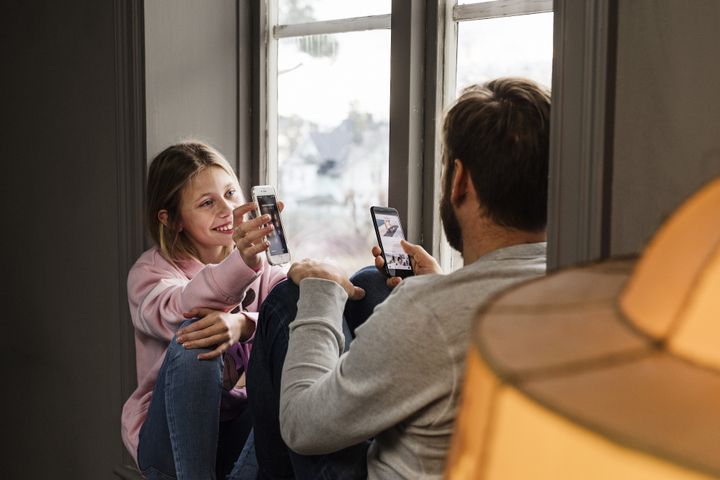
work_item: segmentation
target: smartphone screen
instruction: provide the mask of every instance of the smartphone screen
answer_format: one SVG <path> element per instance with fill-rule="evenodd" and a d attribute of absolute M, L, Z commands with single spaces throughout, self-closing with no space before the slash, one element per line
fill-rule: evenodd
<path fill-rule="evenodd" d="M 257 195 L 256 200 L 260 213 L 269 215 L 271 219 L 270 222 L 273 226 L 274 230 L 268 234 L 266 238 L 269 243 L 269 256 L 279 256 L 288 254 L 289 252 L 281 222 L 275 195 Z"/>
<path fill-rule="evenodd" d="M 405 239 L 397 210 L 386 207 L 371 207 L 371 208 L 371 213 L 378 242 L 381 249 L 385 263 L 385 267 L 386 273 L 390 276 L 406 277 L 413 274 L 409 256 L 405 252 L 400 244 L 400 240 Z"/>

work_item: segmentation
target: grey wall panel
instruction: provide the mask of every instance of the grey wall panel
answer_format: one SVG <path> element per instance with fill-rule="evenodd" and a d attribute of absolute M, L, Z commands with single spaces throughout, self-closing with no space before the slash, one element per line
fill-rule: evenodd
<path fill-rule="evenodd" d="M 616 101 L 611 249 L 614 254 L 637 252 L 670 212 L 699 186 L 720 173 L 720 50 L 720 3 L 715 0 L 634 0 L 619 2 Z"/>
<path fill-rule="evenodd" d="M 118 84 L 116 56 L 116 7 L 124 2 L 101 2 L 82 0 L 71 2 L 9 2 L 3 5 L 4 17 L 0 53 L 4 62 L 0 88 L 3 93 L 1 157 L 3 162 L 2 184 L 3 254 L 1 299 L 3 308 L 0 360 L 3 382 L 1 429 L 5 438 L 2 450 L 2 479 L 37 478 L 80 479 L 112 478 L 112 468 L 123 461 L 124 450 L 120 438 L 120 410 L 123 403 L 120 324 L 127 305 L 123 289 L 119 242 L 120 238 L 118 172 Z"/>
<path fill-rule="evenodd" d="M 191 0 L 147 0 L 145 4 L 146 112 L 148 160 L 168 145 L 188 137 L 198 138 L 207 141 L 219 149 L 233 165 L 237 167 L 237 113 L 237 6 L 235 0 L 214 0 L 210 2 Z"/>

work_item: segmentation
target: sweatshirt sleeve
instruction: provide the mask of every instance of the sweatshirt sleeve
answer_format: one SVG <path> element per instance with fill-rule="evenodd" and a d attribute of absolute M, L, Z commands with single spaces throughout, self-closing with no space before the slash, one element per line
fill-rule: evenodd
<path fill-rule="evenodd" d="M 259 275 L 246 265 L 236 250 L 219 264 L 206 266 L 190 280 L 185 277 L 171 264 L 157 254 L 149 261 L 135 263 L 128 276 L 128 295 L 133 323 L 138 330 L 153 337 L 170 340 L 179 326 L 185 319 L 182 314 L 195 307 L 202 307 L 227 311 L 242 301 L 246 289 Z"/>
<path fill-rule="evenodd" d="M 436 319 L 399 290 L 393 293 L 391 302 L 383 302 L 359 330 L 350 349 L 343 354 L 342 313 L 347 295 L 337 283 L 319 279 L 305 279 L 300 284 L 300 296 L 296 320 L 291 323 L 288 350 L 282 373 L 280 408 L 280 421 L 282 437 L 290 448 L 301 454 L 312 455 L 330 453 L 368 439 L 406 420 L 425 406 L 438 402 L 447 402 L 448 382 L 453 382 L 447 368 L 454 368 L 444 339 L 435 325 Z"/>

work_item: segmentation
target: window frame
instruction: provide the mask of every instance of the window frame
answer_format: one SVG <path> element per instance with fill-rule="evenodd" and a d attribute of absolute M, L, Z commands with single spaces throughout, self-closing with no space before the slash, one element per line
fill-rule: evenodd
<path fill-rule="evenodd" d="M 277 174 L 278 163 L 277 152 L 277 73 L 278 43 L 281 38 L 295 38 L 314 35 L 343 33 L 385 29 L 390 29 L 390 14 L 318 21 L 294 24 L 278 24 L 277 0 L 266 0 L 266 19 L 263 28 L 265 66 L 264 81 L 264 114 L 261 119 L 261 123 L 264 127 L 266 134 L 263 140 L 263 152 L 258 158 L 260 179 L 264 182 L 275 185 L 278 179 Z"/>
<path fill-rule="evenodd" d="M 553 12 L 553 0 L 497 0 L 477 3 L 457 4 L 457 0 L 444 0 L 445 6 L 443 48 L 443 67 L 444 75 L 441 88 L 442 94 L 442 111 L 445 111 L 456 97 L 457 81 L 457 56 L 459 25 L 464 22 Z M 435 236 L 438 240 L 434 253 L 441 265 L 447 272 L 462 266 L 463 262 L 460 253 L 451 248 L 447 242 L 439 221 L 435 220 Z M 434 139 L 438 145 L 438 153 L 441 149 L 441 138 Z M 435 162 L 440 164 L 442 158 L 438 155 Z"/>
<path fill-rule="evenodd" d="M 554 15 L 554 54 L 552 72 L 553 107 L 551 117 L 550 177 L 548 197 L 548 266 L 550 270 L 569 264 L 607 257 L 609 250 L 609 221 L 612 178 L 612 146 L 617 0 L 497 0 L 483 4 L 456 5 L 455 0 L 431 0 L 419 1 L 393 0 L 391 14 L 390 168 L 388 202 L 400 211 L 410 241 L 421 243 L 445 266 L 450 265 L 451 252 L 443 238 L 438 212 L 440 165 L 440 122 L 448 99 L 454 97 L 455 70 L 446 63 L 455 57 L 456 40 L 448 43 L 447 35 L 457 35 L 457 21 L 467 21 L 482 13 L 490 18 L 518 12 L 524 3 L 528 13 L 541 13 L 535 9 L 551 4 Z M 268 124 L 268 115 L 274 112 L 273 98 L 267 94 L 274 80 L 266 68 L 272 59 L 277 60 L 269 18 L 278 16 L 272 0 L 251 0 L 250 38 L 253 45 L 251 103 L 251 162 L 252 182 L 276 180 L 277 162 L 266 141 L 277 133 Z"/>

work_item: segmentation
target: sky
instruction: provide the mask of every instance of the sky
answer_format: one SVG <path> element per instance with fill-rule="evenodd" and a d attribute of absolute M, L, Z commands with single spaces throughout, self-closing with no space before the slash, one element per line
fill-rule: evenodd
<path fill-rule="evenodd" d="M 376 120 L 387 120 L 389 115 L 390 59 L 390 30 L 375 30 L 331 35 L 337 43 L 337 54 L 332 57 L 314 57 L 299 50 L 296 38 L 281 38 L 278 45 L 278 111 L 281 116 L 298 115 L 325 128 L 331 128 L 343 120 L 353 106 L 361 111 L 371 113 Z M 457 90 L 470 83 L 507 75 L 523 75 L 550 86 L 552 55 L 552 13 L 545 14 L 465 22 L 460 23 L 457 58 Z M 298 0 L 298 4 L 312 4 L 315 18 L 322 20 L 389 13 L 391 0 L 304 0 Z M 281 0 L 279 14 L 282 20 L 284 10 L 291 0 Z"/>

